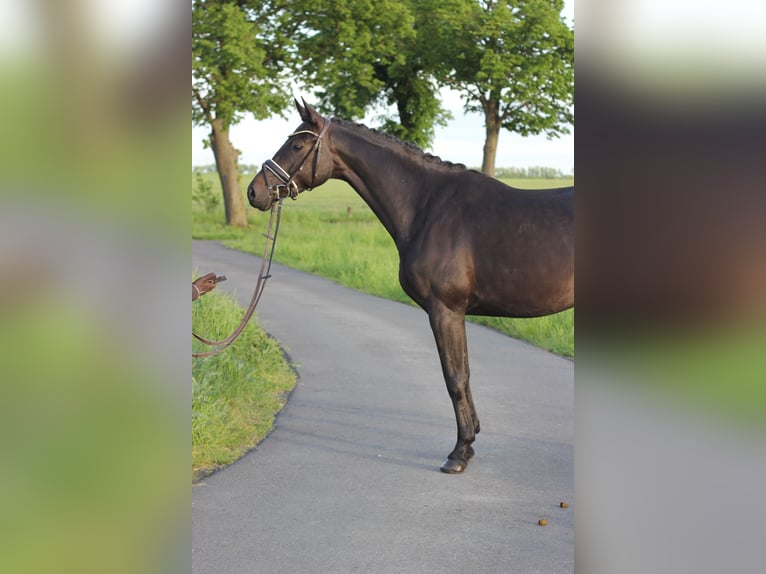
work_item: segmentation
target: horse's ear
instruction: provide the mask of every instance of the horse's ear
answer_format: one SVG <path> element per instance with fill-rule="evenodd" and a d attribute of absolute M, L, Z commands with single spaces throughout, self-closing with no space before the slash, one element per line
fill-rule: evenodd
<path fill-rule="evenodd" d="M 318 127 L 324 123 L 324 119 L 321 114 L 320 114 L 302 98 L 302 106 L 295 98 L 295 104 L 302 120 L 313 125 Z"/>
<path fill-rule="evenodd" d="M 317 112 L 311 105 L 307 104 L 304 99 L 304 104 L 306 113 L 306 117 L 301 116 L 304 121 L 308 122 L 317 127 L 320 127 L 325 121 L 322 115 Z"/>
<path fill-rule="evenodd" d="M 310 121 L 308 114 L 305 107 L 300 104 L 297 99 L 294 98 L 295 105 L 297 109 L 302 120 L 307 122 Z M 305 100 L 303 100 L 304 104 L 305 106 Z"/>

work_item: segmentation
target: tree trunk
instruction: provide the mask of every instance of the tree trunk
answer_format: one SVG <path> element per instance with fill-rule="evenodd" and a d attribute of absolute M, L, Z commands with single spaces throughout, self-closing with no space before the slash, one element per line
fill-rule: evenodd
<path fill-rule="evenodd" d="M 497 101 L 489 100 L 483 106 L 485 114 L 485 142 L 483 150 L 483 155 L 482 172 L 486 175 L 494 177 L 495 173 L 495 166 L 496 154 L 501 124 L 499 114 L 499 106 Z"/>
<path fill-rule="evenodd" d="M 237 159 L 240 152 L 230 142 L 228 129 L 224 129 L 222 120 L 216 119 L 212 122 L 211 143 L 223 193 L 226 222 L 229 225 L 240 227 L 247 227 L 247 221 L 243 193 L 240 187 Z"/>

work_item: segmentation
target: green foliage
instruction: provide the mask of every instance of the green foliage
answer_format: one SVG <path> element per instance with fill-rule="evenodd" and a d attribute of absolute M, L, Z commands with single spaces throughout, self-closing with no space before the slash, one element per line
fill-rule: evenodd
<path fill-rule="evenodd" d="M 442 63 L 436 75 L 445 84 L 463 93 L 466 111 L 495 114 L 503 128 L 522 135 L 545 134 L 553 136 L 569 132 L 568 125 L 573 124 L 574 33 L 562 19 L 563 0 L 426 0 L 417 4 L 431 17 L 423 20 L 426 32 L 433 42 Z"/>
<path fill-rule="evenodd" d="M 481 111 L 492 129 L 504 128 L 523 135 L 544 133 L 551 137 L 568 132 L 573 120 L 573 33 L 562 20 L 563 0 L 285 0 L 262 2 L 251 0 L 193 0 L 193 122 L 199 126 L 219 118 L 225 130 L 249 111 L 259 119 L 284 111 L 288 101 L 288 73 L 314 89 L 320 111 L 352 120 L 362 118 L 369 110 L 396 109 L 396 117 L 384 111 L 380 117 L 380 129 L 425 148 L 431 145 L 436 125 L 445 125 L 450 116 L 442 106 L 438 90 L 445 85 L 462 92 L 467 111 Z"/>
<path fill-rule="evenodd" d="M 348 119 L 360 118 L 385 87 L 385 83 L 378 75 L 378 70 L 397 64 L 404 65 L 405 57 L 401 47 L 414 38 L 413 21 L 405 5 L 400 0 L 312 0 L 306 3 L 299 0 L 295 3 L 305 10 L 305 22 L 297 37 L 298 52 L 301 60 L 299 68 L 301 74 L 311 85 L 318 86 L 319 107 Z"/>
<path fill-rule="evenodd" d="M 192 8 L 192 120 L 195 125 L 210 125 L 214 119 L 221 120 L 224 129 L 239 121 L 245 112 L 250 112 L 259 120 L 284 111 L 290 100 L 282 68 L 288 59 L 289 29 L 282 25 L 284 16 L 278 10 L 278 3 L 238 0 L 193 0 Z"/>
<path fill-rule="evenodd" d="M 318 108 L 324 112 L 348 119 L 360 119 L 371 108 L 394 105 L 398 118 L 383 114 L 380 128 L 406 141 L 427 147 L 433 139 L 435 125 L 444 125 L 450 116 L 443 110 L 438 95 L 438 88 L 426 61 L 421 56 L 426 38 L 417 33 L 416 13 L 408 0 L 298 0 L 295 5 L 300 6 L 305 19 L 297 37 L 297 51 L 300 75 L 310 85 L 317 86 Z"/>
<path fill-rule="evenodd" d="M 561 16 L 563 0 L 424 0 L 415 4 L 425 14 L 419 34 L 425 34 L 431 41 L 431 60 L 434 64 L 434 73 L 439 83 L 461 92 L 466 112 L 478 112 L 484 115 L 487 133 L 483 170 L 493 176 L 497 138 L 501 127 L 524 136 L 542 134 L 552 137 L 567 133 L 573 121 L 574 35 Z"/>
<path fill-rule="evenodd" d="M 283 111 L 289 102 L 284 66 L 288 60 L 290 27 L 284 20 L 284 13 L 279 10 L 280 1 L 264 2 L 253 0 L 192 0 L 192 124 L 210 126 L 211 132 L 205 143 L 212 147 L 221 182 L 226 222 L 234 226 L 245 226 L 244 204 L 237 185 L 237 159 L 240 153 L 229 140 L 229 128 L 241 120 L 244 113 L 249 112 L 258 120 Z"/>
<path fill-rule="evenodd" d="M 211 213 L 215 212 L 220 203 L 220 196 L 213 192 L 213 185 L 209 178 L 206 178 L 200 171 L 195 173 L 196 185 L 192 185 L 192 203 L 201 206 L 206 212 Z"/>
<path fill-rule="evenodd" d="M 433 79 L 428 76 L 421 70 L 416 69 L 410 61 L 409 67 L 403 66 L 386 70 L 386 87 L 384 94 L 386 103 L 396 107 L 398 119 L 386 116 L 382 117 L 383 122 L 378 128 L 395 136 L 404 141 L 410 142 L 427 149 L 433 141 L 436 125 L 447 126 L 447 120 L 453 118 L 449 111 L 444 110 L 438 97 L 438 87 Z"/>
<path fill-rule="evenodd" d="M 297 29 L 296 48 L 298 74 L 309 85 L 318 86 L 319 110 L 349 119 L 362 118 L 368 110 L 388 106 L 395 108 L 397 117 L 382 114 L 380 128 L 402 139 L 428 148 L 436 125 L 444 125 L 449 117 L 438 98 L 439 88 L 446 85 L 462 93 L 466 111 L 483 113 L 488 128 L 496 134 L 502 128 L 524 135 L 545 134 L 551 138 L 568 132 L 573 121 L 573 33 L 561 16 L 563 0 L 293 0 L 294 13 L 301 13 L 301 26 Z"/>
<path fill-rule="evenodd" d="M 294 386 L 296 377 L 284 358 L 277 342 L 270 338 L 251 320 L 241 335 L 227 350 L 213 357 L 193 359 L 192 376 L 192 477 L 196 479 L 223 465 L 230 464 L 259 442 L 271 429 L 274 417 L 286 402 L 286 395 Z M 213 292 L 198 299 L 193 305 L 192 324 L 197 331 L 208 337 L 219 339 L 229 335 L 240 320 L 244 312 L 229 295 Z M 194 350 L 209 349 L 194 340 Z"/>

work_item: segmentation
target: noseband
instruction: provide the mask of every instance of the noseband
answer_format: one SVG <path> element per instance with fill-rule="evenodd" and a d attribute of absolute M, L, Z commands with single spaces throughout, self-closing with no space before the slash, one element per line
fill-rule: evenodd
<path fill-rule="evenodd" d="M 312 186 L 305 188 L 309 190 L 313 188 L 316 177 L 316 171 L 323 138 L 327 131 L 331 122 L 331 118 L 326 118 L 322 129 L 319 134 L 309 130 L 303 130 L 297 131 L 289 135 L 287 139 L 300 134 L 309 134 L 315 136 L 315 141 L 296 169 L 290 174 L 276 162 L 271 159 L 266 160 L 262 167 L 266 188 L 276 201 L 287 196 L 294 200 L 297 199 L 299 192 L 298 187 L 293 178 L 299 173 L 310 156 L 315 150 L 312 178 Z M 280 182 L 270 186 L 266 176 L 266 170 L 271 174 Z"/>

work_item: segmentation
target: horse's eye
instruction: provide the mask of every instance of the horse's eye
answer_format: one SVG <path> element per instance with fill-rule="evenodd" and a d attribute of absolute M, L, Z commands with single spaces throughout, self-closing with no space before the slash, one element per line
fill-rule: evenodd
<path fill-rule="evenodd" d="M 303 148 L 303 144 L 299 142 L 295 142 L 292 147 L 296 151 L 298 151 L 302 149 Z"/>

